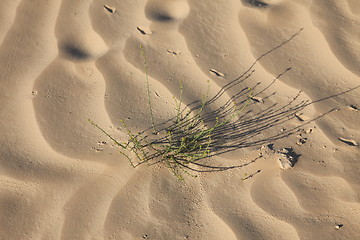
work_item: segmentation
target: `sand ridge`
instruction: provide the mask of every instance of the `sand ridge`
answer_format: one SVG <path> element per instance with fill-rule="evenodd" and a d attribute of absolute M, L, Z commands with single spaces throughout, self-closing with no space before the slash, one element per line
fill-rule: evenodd
<path fill-rule="evenodd" d="M 178 0 L 86 1 L 54 0 L 13 1 L 5 0 L 0 3 L 0 102 L 0 232 L 0 239 L 261 239 L 359 239 L 360 178 L 359 173 L 359 88 L 359 56 L 358 37 L 359 7 L 355 0 L 299 1 L 295 0 L 261 1 L 213 1 Z M 296 36 L 278 49 L 260 59 L 253 68 L 256 72 L 222 95 L 215 104 L 204 111 L 211 112 L 244 88 L 258 86 L 253 90 L 259 93 L 246 110 L 255 112 L 267 111 L 273 104 L 286 105 L 301 91 L 296 101 L 327 99 L 302 108 L 303 118 L 315 118 L 333 109 L 338 109 L 300 128 L 296 134 L 273 141 L 270 146 L 253 145 L 213 158 L 216 164 L 242 164 L 258 159 L 245 167 L 222 172 L 199 174 L 198 178 L 186 177 L 186 181 L 178 181 L 163 165 L 132 167 L 113 142 L 89 123 L 89 118 L 121 141 L 126 141 L 126 131 L 120 122 L 120 118 L 135 132 L 151 126 L 146 85 L 146 70 L 149 78 L 155 122 L 165 121 L 176 114 L 174 99 L 182 99 L 184 105 L 201 100 L 208 88 L 210 97 L 248 69 L 261 55 L 285 41 L 298 32 Z M 266 128 L 246 141 L 256 141 L 299 126 L 302 120 L 295 117 L 274 127 Z M 278 159 L 283 148 L 294 150 L 297 161 L 293 169 L 279 169 Z M 354 89 L 341 95 L 335 94 Z"/>

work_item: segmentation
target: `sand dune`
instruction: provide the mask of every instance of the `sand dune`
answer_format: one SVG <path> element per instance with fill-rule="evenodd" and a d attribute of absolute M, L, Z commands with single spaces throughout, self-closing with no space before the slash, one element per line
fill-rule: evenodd
<path fill-rule="evenodd" d="M 2 0 L 0 4 L 0 144 L 0 239 L 225 239 L 360 239 L 360 150 L 359 98 L 360 90 L 360 49 L 359 42 L 360 4 L 355 0 L 321 0 L 317 1 L 275 0 L 252 1 L 141 0 L 124 1 L 114 0 L 82 1 L 60 0 Z M 186 175 L 183 181 L 178 180 L 163 164 L 143 165 L 133 168 L 114 142 L 88 122 L 89 118 L 120 141 L 127 141 L 127 132 L 120 120 L 133 132 L 149 129 L 152 124 L 148 101 L 147 75 L 149 82 L 154 122 L 166 121 L 177 115 L 176 105 L 181 99 L 183 108 L 189 109 L 195 101 L 201 102 L 205 95 L 210 99 L 230 83 L 235 83 L 213 103 L 204 107 L 204 113 L 221 118 L 218 108 L 225 105 L 236 106 L 233 96 L 251 87 L 253 98 L 242 113 L 251 124 L 237 127 L 237 132 L 226 132 L 219 135 L 232 137 L 235 145 L 230 152 L 213 157 L 209 161 L 214 164 L 246 166 L 219 172 L 199 173 L 197 178 Z M 279 159 L 295 159 L 295 165 L 286 169 L 280 169 Z M 296 104 L 307 99 L 313 103 L 299 108 L 301 115 L 294 116 Z M 272 116 L 272 106 L 288 106 Z M 252 66 L 247 78 L 236 80 Z M 260 118 L 257 123 L 251 116 Z M 294 133 L 286 137 L 292 128 Z"/>

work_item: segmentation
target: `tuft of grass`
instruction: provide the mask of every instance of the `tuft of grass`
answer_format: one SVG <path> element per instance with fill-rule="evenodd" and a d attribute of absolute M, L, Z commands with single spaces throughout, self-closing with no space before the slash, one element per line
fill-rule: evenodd
<path fill-rule="evenodd" d="M 122 143 L 115 139 L 105 130 L 89 119 L 89 122 L 97 128 L 113 141 L 118 147 L 122 148 L 121 154 L 125 156 L 133 167 L 137 167 L 141 164 L 146 163 L 152 164 L 163 163 L 178 179 L 183 180 L 185 174 L 194 177 L 198 176 L 193 172 L 200 172 L 205 170 L 199 170 L 199 167 L 207 169 L 206 171 L 216 171 L 223 170 L 227 167 L 212 166 L 199 163 L 199 160 L 211 157 L 212 153 L 214 133 L 219 131 L 223 127 L 227 125 L 243 111 L 252 98 L 251 89 L 249 88 L 249 94 L 246 99 L 241 108 L 237 109 L 233 106 L 232 113 L 227 117 L 223 118 L 215 117 L 214 122 L 209 119 L 205 120 L 206 115 L 203 110 L 208 103 L 207 98 L 210 86 L 208 86 L 208 90 L 202 99 L 201 104 L 191 109 L 181 109 L 182 101 L 182 84 L 180 81 L 180 99 L 175 101 L 176 115 L 165 123 L 167 124 L 162 123 L 157 125 L 152 124 L 153 131 L 158 127 L 163 128 L 152 135 L 148 129 L 141 133 L 135 134 L 128 127 L 123 120 L 120 120 L 127 132 L 128 138 L 126 142 Z M 134 154 L 135 160 L 129 155 Z"/>
<path fill-rule="evenodd" d="M 152 103 L 147 61 L 143 46 L 140 45 L 140 51 L 143 62 L 146 78 L 146 85 L 148 101 L 149 113 L 151 120 L 152 135 L 148 130 L 141 133 L 134 134 L 123 120 L 119 120 L 127 132 L 128 138 L 126 142 L 122 143 L 115 139 L 105 130 L 89 119 L 89 122 L 113 141 L 116 145 L 122 149 L 121 153 L 127 158 L 132 166 L 136 167 L 144 163 L 148 163 L 152 164 L 159 163 L 163 163 L 179 179 L 183 179 L 183 173 L 196 178 L 196 175 L 189 172 L 200 171 L 195 167 L 208 167 L 197 162 L 210 157 L 212 152 L 213 137 L 213 133 L 230 122 L 239 112 L 243 110 L 251 97 L 250 93 L 242 109 L 233 111 L 230 117 L 222 118 L 216 117 L 215 123 L 209 124 L 213 119 L 204 121 L 204 109 L 209 103 L 208 98 L 210 86 L 210 81 L 206 92 L 202 98 L 201 103 L 196 102 L 194 107 L 190 109 L 186 107 L 182 109 L 182 104 L 183 88 L 182 81 L 179 82 L 180 96 L 178 100 L 174 97 L 175 101 L 176 116 L 170 119 L 166 123 L 167 128 L 163 124 L 156 124 L 154 120 Z M 222 168 L 208 166 L 212 170 L 218 170 Z M 157 127 L 163 128 L 159 131 Z M 130 156 L 133 154 L 135 159 Z"/>
<path fill-rule="evenodd" d="M 179 179 L 184 179 L 184 175 L 196 177 L 198 172 L 207 172 L 222 171 L 247 165 L 257 160 L 237 166 L 220 166 L 209 163 L 211 157 L 246 147 L 260 146 L 270 142 L 293 134 L 299 127 L 291 129 L 266 137 L 261 134 L 267 130 L 283 124 L 287 121 L 293 119 L 305 106 L 312 104 L 305 101 L 295 103 L 300 93 L 288 103 L 282 106 L 274 104 L 264 109 L 255 106 L 258 112 L 245 111 L 249 105 L 259 104 L 256 97 L 270 87 L 280 77 L 291 69 L 287 69 L 276 77 L 270 84 L 254 95 L 254 91 L 261 83 L 256 84 L 251 87 L 245 87 L 232 97 L 224 104 L 214 110 L 205 112 L 205 108 L 210 109 L 227 90 L 241 86 L 254 72 L 254 66 L 259 60 L 293 39 L 302 29 L 288 39 L 262 55 L 241 75 L 221 88 L 219 92 L 210 98 L 209 93 L 210 83 L 207 91 L 200 100 L 181 108 L 182 104 L 183 87 L 180 80 L 180 96 L 178 100 L 174 98 L 176 114 L 165 122 L 155 124 L 154 119 L 146 56 L 142 46 L 139 46 L 144 63 L 149 110 L 151 121 L 151 127 L 139 133 L 134 134 L 122 119 L 121 123 L 127 131 L 127 139 L 123 142 L 118 141 L 102 128 L 89 119 L 89 122 L 97 128 L 114 142 L 121 149 L 121 153 L 126 157 L 134 168 L 145 163 L 150 165 L 157 164 L 163 164 Z M 261 99 L 265 100 L 272 95 Z"/>

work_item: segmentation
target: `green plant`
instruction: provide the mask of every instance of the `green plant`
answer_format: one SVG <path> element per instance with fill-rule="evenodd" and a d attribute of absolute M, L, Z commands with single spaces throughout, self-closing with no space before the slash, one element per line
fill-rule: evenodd
<path fill-rule="evenodd" d="M 201 172 L 195 167 L 204 167 L 213 170 L 223 170 L 223 167 L 213 167 L 198 163 L 198 160 L 204 159 L 211 156 L 211 152 L 213 140 L 213 133 L 230 123 L 247 105 L 252 96 L 250 88 L 249 93 L 241 108 L 237 109 L 232 106 L 232 113 L 228 116 L 221 119 L 217 116 L 212 124 L 208 121 L 205 122 L 203 118 L 207 114 L 203 114 L 204 107 L 208 104 L 207 98 L 208 92 L 204 95 L 201 104 L 192 109 L 181 109 L 182 100 L 182 84 L 180 81 L 180 99 L 175 104 L 177 114 L 166 123 L 166 127 L 152 123 L 152 129 L 155 130 L 157 126 L 161 126 L 162 130 L 153 132 L 153 135 L 147 131 L 141 133 L 135 134 L 130 130 L 123 120 L 120 121 L 128 133 L 128 139 L 126 143 L 121 143 L 115 139 L 103 129 L 89 119 L 90 123 L 96 127 L 112 140 L 115 144 L 123 149 L 121 152 L 129 161 L 134 168 L 143 163 L 148 163 L 152 164 L 159 163 L 164 163 L 177 178 L 182 179 L 184 173 L 194 177 L 197 177 L 188 170 Z M 136 157 L 136 161 L 134 161 L 127 152 L 133 153 Z M 148 140 L 150 135 L 154 139 Z M 151 109 L 150 101 L 149 99 L 149 108 Z M 195 114 L 192 113 L 197 110 Z"/>
<path fill-rule="evenodd" d="M 140 46 L 145 68 L 146 82 L 149 110 L 152 127 L 135 135 L 122 119 L 121 122 L 127 132 L 128 138 L 125 142 L 120 142 L 114 138 L 102 128 L 89 119 L 90 123 L 100 130 L 122 149 L 121 153 L 128 159 L 132 166 L 136 167 L 144 163 L 151 164 L 163 163 L 177 178 L 182 179 L 184 174 L 196 177 L 196 172 L 204 172 L 221 171 L 246 165 L 256 160 L 237 166 L 221 166 L 209 163 L 211 157 L 241 148 L 260 145 L 292 134 L 297 129 L 292 129 L 267 137 L 261 135 L 264 131 L 278 126 L 291 119 L 295 118 L 295 114 L 310 103 L 303 101 L 296 103 L 297 96 L 287 104 L 279 107 L 275 104 L 263 109 L 256 107 L 257 112 L 245 111 L 248 106 L 256 104 L 256 96 L 267 89 L 281 76 L 291 69 L 289 68 L 277 76 L 272 83 L 254 95 L 254 91 L 260 84 L 256 84 L 251 87 L 244 87 L 224 104 L 214 110 L 205 112 L 205 108 L 210 109 L 227 90 L 244 85 L 246 80 L 254 73 L 253 67 L 263 57 L 282 46 L 298 34 L 301 30 L 290 38 L 261 56 L 240 76 L 227 84 L 214 96 L 209 98 L 209 90 L 203 96 L 202 101 L 197 101 L 182 108 L 183 85 L 180 80 L 180 95 L 179 100 L 175 100 L 176 115 L 172 118 L 165 122 L 156 124 L 154 121 L 146 57 L 142 46 Z M 260 135 L 260 139 L 256 138 Z"/>

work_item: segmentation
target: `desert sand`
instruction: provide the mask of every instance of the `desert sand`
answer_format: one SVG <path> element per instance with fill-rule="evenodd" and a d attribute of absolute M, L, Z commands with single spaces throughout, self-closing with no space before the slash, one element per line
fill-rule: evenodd
<path fill-rule="evenodd" d="M 137 239 L 200 239 L 204 240 L 265 239 L 360 239 L 360 87 L 360 3 L 356 0 L 206 0 L 1 0 L 0 6 L 0 239 L 68 240 Z M 227 153 L 214 156 L 205 160 L 217 166 L 244 166 L 218 172 L 195 172 L 197 178 L 186 174 L 180 181 L 163 163 L 140 165 L 134 169 L 115 143 L 90 123 L 90 119 L 122 143 L 129 139 L 121 120 L 134 132 L 145 130 L 155 122 L 165 121 L 177 114 L 176 105 L 180 100 L 185 108 L 207 96 L 213 96 L 246 72 L 249 76 L 224 92 L 211 106 L 205 106 L 204 112 L 211 113 L 228 102 L 243 89 L 253 88 L 252 93 L 242 96 L 251 102 L 239 113 L 239 134 L 233 140 L 234 147 Z M 301 101 L 310 102 L 286 117 L 280 114 L 266 118 L 271 106 L 292 106 Z M 249 132 L 243 133 L 241 116 L 248 116 L 254 123 Z M 255 121 L 256 112 L 265 113 L 259 123 Z M 152 106 L 152 118 L 150 114 L 148 92 Z M 220 134 L 233 136 L 230 130 Z"/>

